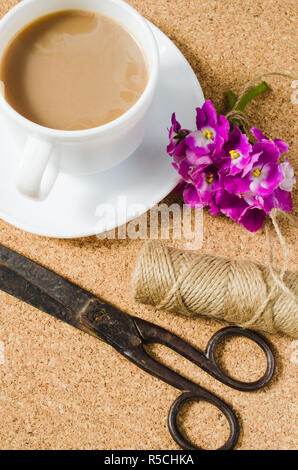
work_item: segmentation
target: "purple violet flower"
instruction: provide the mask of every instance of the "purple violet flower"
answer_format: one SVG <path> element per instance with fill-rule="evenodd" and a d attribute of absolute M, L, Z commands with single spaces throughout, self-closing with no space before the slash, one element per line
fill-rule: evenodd
<path fill-rule="evenodd" d="M 167 147 L 167 151 L 170 156 L 173 156 L 179 159 L 184 158 L 186 149 L 185 138 L 190 132 L 190 131 L 186 129 L 181 129 L 180 123 L 176 119 L 175 112 L 172 115 L 172 125 L 169 131 L 169 138 L 170 142 Z"/>
<path fill-rule="evenodd" d="M 247 177 L 250 181 L 249 189 L 255 194 L 261 196 L 265 196 L 271 194 L 273 190 L 277 187 L 282 180 L 283 179 L 283 175 L 280 168 L 278 164 L 270 162 L 265 163 L 261 156 L 258 161 L 254 165 L 251 171 Z"/>
<path fill-rule="evenodd" d="M 187 145 L 191 150 L 195 150 L 201 154 L 201 155 L 212 154 L 222 149 L 223 145 L 228 139 L 230 126 L 228 120 L 223 116 L 217 116 L 216 111 L 212 102 L 209 100 L 203 104 L 202 108 L 196 108 L 197 113 L 196 120 L 197 130 L 194 131 L 188 134 L 185 140 Z"/>
<path fill-rule="evenodd" d="M 254 160 L 250 154 L 252 149 L 252 147 L 248 140 L 247 136 L 241 132 L 239 128 L 235 126 L 229 137 L 229 140 L 224 144 L 223 149 L 214 159 L 220 169 L 231 175 L 235 175 L 242 172 L 244 168 L 252 167 Z"/>
<path fill-rule="evenodd" d="M 212 165 L 202 170 L 196 168 L 192 169 L 189 173 L 191 183 L 186 186 L 183 193 L 185 202 L 191 206 L 191 207 L 202 208 L 206 206 L 210 206 L 210 213 L 214 215 L 218 215 L 219 211 L 215 204 L 215 192 L 220 188 L 219 183 L 219 178 L 216 167 Z"/>
<path fill-rule="evenodd" d="M 279 168 L 280 168 L 283 174 L 283 178 L 281 182 L 277 188 L 275 188 L 273 192 L 267 196 L 263 197 L 257 196 L 255 197 L 254 201 L 258 206 L 262 208 L 268 213 L 274 208 L 280 209 L 286 212 L 291 212 L 293 209 L 293 204 L 292 200 L 291 193 L 293 186 L 296 182 L 294 175 L 294 171 L 288 159 L 285 159 L 284 163 L 279 164 Z M 244 196 L 246 200 L 248 200 L 248 196 L 245 194 Z M 248 202 L 252 203 L 252 201 L 248 201 Z"/>
<path fill-rule="evenodd" d="M 289 145 L 285 142 L 279 139 L 276 139 L 272 140 L 266 137 L 258 128 L 252 126 L 251 131 L 254 136 L 259 142 L 266 141 L 270 141 L 274 143 L 278 149 L 280 154 L 282 154 L 288 151 L 289 147 Z"/>
<path fill-rule="evenodd" d="M 216 204 L 220 211 L 227 216 L 228 216 L 242 225 L 248 230 L 252 232 L 255 232 L 261 228 L 264 222 L 266 216 L 266 212 L 262 209 L 256 206 L 249 205 L 243 197 L 239 195 L 230 194 L 223 190 L 221 190 L 216 193 Z"/>
<path fill-rule="evenodd" d="M 243 169 L 242 175 L 230 176 L 225 177 L 223 184 L 227 191 L 233 194 L 242 194 L 247 192 L 251 192 L 256 195 L 261 196 L 266 196 L 271 194 L 279 185 L 284 178 L 283 172 L 277 162 L 279 156 L 278 151 L 274 143 L 269 141 L 254 144 L 252 151 L 251 158 L 254 162 L 252 166 L 250 164 Z"/>

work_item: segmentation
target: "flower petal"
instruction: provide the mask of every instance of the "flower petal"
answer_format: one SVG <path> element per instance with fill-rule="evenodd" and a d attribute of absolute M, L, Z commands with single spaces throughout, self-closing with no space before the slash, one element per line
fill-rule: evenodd
<path fill-rule="evenodd" d="M 254 127 L 253 126 L 250 130 L 254 136 L 258 141 L 267 140 L 269 139 L 266 137 L 265 136 L 258 128 Z"/>
<path fill-rule="evenodd" d="M 261 228 L 262 227 L 266 217 L 266 212 L 261 209 L 253 207 L 248 207 L 248 208 L 244 210 L 244 211 L 239 219 L 239 223 L 251 232 L 255 232 Z"/>
<path fill-rule="evenodd" d="M 292 166 L 287 158 L 286 158 L 284 162 L 279 165 L 284 177 L 279 186 L 282 190 L 291 192 L 293 188 L 293 186 L 296 182 L 296 179 L 294 175 L 294 171 Z"/>
<path fill-rule="evenodd" d="M 199 130 L 203 127 L 205 126 L 206 120 L 206 116 L 202 109 L 203 108 L 196 108 L 196 120 L 197 130 Z"/>
<path fill-rule="evenodd" d="M 181 125 L 180 124 L 176 119 L 176 115 L 177 114 L 173 113 L 171 118 L 172 126 L 173 130 L 176 132 L 181 129 Z"/>
<path fill-rule="evenodd" d="M 185 160 L 183 160 L 178 167 L 178 172 L 183 179 L 186 180 L 188 179 L 188 175 L 190 167 L 190 164 Z"/>
<path fill-rule="evenodd" d="M 188 205 L 193 208 L 199 208 L 199 209 L 203 208 L 206 204 L 204 204 L 196 189 L 192 184 L 188 184 L 185 188 L 183 192 L 183 194 L 184 202 Z"/>
<path fill-rule="evenodd" d="M 229 193 L 223 190 L 219 190 L 215 196 L 216 203 L 222 213 L 236 221 L 238 221 L 240 217 L 243 212 L 248 206 L 244 199 L 238 196 Z"/>
<path fill-rule="evenodd" d="M 205 123 L 213 127 L 215 127 L 217 123 L 217 114 L 214 106 L 211 100 L 206 100 L 202 107 L 202 110 L 206 117 L 206 119 Z"/>
<path fill-rule="evenodd" d="M 274 207 L 282 210 L 286 212 L 291 212 L 293 209 L 293 204 L 292 200 L 291 193 L 287 191 L 283 191 L 282 189 L 278 188 L 276 188 L 273 194 L 274 198 Z"/>
<path fill-rule="evenodd" d="M 212 160 L 210 156 L 206 153 L 205 149 L 200 148 L 196 148 L 194 149 L 187 149 L 186 152 L 186 157 L 190 164 L 200 166 L 198 167 L 202 168 L 206 167 L 212 164 Z"/>
<path fill-rule="evenodd" d="M 277 163 L 279 159 L 280 154 L 278 149 L 276 146 L 273 141 L 265 140 L 267 141 L 258 142 L 253 145 L 252 153 L 257 153 L 263 153 L 262 154 L 259 160 L 261 159 L 263 163 L 272 162 L 273 162 Z"/>
<path fill-rule="evenodd" d="M 260 153 L 251 153 L 251 155 L 250 155 L 242 174 L 244 178 L 250 171 L 251 171 L 255 164 L 256 163 L 257 163 L 259 159 L 262 154 L 262 152 L 258 152 Z"/>
<path fill-rule="evenodd" d="M 249 191 L 250 189 L 250 180 L 246 177 L 244 178 L 240 176 L 236 175 L 234 176 L 227 176 L 223 178 L 223 186 L 229 193 L 238 195 Z"/>
<path fill-rule="evenodd" d="M 221 115 L 218 118 L 218 127 L 221 135 L 224 140 L 227 141 L 229 136 L 230 126 L 228 119 L 225 116 Z"/>
<path fill-rule="evenodd" d="M 285 142 L 282 140 L 278 139 L 274 139 L 274 142 L 277 147 L 278 147 L 280 154 L 286 153 L 288 151 L 289 147 L 289 145 Z"/>
<path fill-rule="evenodd" d="M 268 163 L 266 164 L 265 164 L 262 171 L 266 176 L 262 182 L 262 187 L 267 188 L 277 187 L 284 177 L 279 165 L 277 165 L 273 163 Z"/>

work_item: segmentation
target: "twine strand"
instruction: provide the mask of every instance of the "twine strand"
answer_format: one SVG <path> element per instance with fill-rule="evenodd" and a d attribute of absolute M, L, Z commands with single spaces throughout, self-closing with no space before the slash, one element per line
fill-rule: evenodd
<path fill-rule="evenodd" d="M 298 80 L 298 77 L 286 72 L 267 72 L 261 74 L 254 77 L 244 86 L 240 92 L 238 97 L 233 107 L 226 115 L 226 117 L 230 122 L 235 120 L 239 122 L 242 126 L 248 136 L 249 135 L 251 126 L 248 118 L 246 114 L 242 111 L 237 110 L 237 107 L 242 99 L 245 95 L 255 84 L 257 82 L 264 79 L 265 77 L 272 76 L 279 76 L 290 79 L 294 80 Z"/>
<path fill-rule="evenodd" d="M 235 104 L 232 110 L 231 110 L 225 115 L 229 122 L 236 121 L 240 122 L 239 123 L 243 128 L 246 134 L 248 135 L 252 132 L 250 130 L 251 126 L 248 118 L 246 114 L 243 112 L 235 109 Z"/>

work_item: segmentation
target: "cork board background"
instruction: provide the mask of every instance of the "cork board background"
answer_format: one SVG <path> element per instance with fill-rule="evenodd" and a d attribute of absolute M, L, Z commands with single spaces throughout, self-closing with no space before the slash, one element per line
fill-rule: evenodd
<path fill-rule="evenodd" d="M 141 371 L 106 345 L 1 292 L 0 294 L 0 449 L 178 449 L 167 431 L 167 414 L 172 401 L 179 395 L 176 390 Z M 295 73 L 297 6 L 296 0 L 207 0 L 129 0 L 130 4 L 168 35 L 182 51 L 196 72 L 206 97 L 213 100 L 218 110 L 224 111 L 223 90 L 231 88 L 237 91 L 251 77 L 265 71 L 283 71 Z M 205 347 L 211 335 L 225 324 L 200 318 L 187 319 L 135 304 L 130 295 L 130 278 L 142 241 L 102 241 L 94 237 L 76 240 L 48 239 L 25 233 L 0 220 L 0 242 L 39 262 L 125 310 L 169 329 L 199 348 Z M 172 367 L 217 394 L 231 404 L 240 419 L 241 435 L 237 449 L 294 449 L 298 447 L 297 424 L 297 388 L 298 342 L 286 337 L 267 335 L 276 350 L 277 370 L 271 385 L 264 390 L 249 394 L 232 390 L 220 384 L 184 359 L 162 347 L 154 347 L 151 352 Z M 264 101 L 258 100 L 247 109 L 254 123 L 269 136 L 282 138 L 292 146 L 289 156 L 298 174 L 297 143 L 296 139 L 297 105 L 291 103 L 291 80 L 268 79 L 273 88 Z M 248 258 L 263 263 L 266 255 L 263 230 L 254 235 L 224 217 L 214 218 L 205 211 L 203 252 Z M 225 419 L 208 404 L 195 404 L 183 411 L 184 428 L 195 442 L 209 448 L 218 447 L 227 436 L 228 430 Z M 227 343 L 221 351 L 221 364 L 241 379 L 255 379 L 265 366 L 262 354 L 247 341 L 238 339 Z M 297 240 L 295 230 L 283 220 L 281 226 L 289 248 L 289 268 L 297 270 Z M 4 14 L 17 2 L 13 0 L 0 0 L 0 15 Z M 276 263 L 281 261 L 279 245 L 272 231 L 272 241 Z M 298 209 L 297 189 L 294 195 L 295 215 Z M 181 200 L 176 196 L 170 195 L 166 201 Z"/>

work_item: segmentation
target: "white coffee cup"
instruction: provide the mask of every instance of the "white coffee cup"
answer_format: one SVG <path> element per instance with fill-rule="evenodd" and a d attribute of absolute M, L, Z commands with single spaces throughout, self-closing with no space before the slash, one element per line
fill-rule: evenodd
<path fill-rule="evenodd" d="M 157 43 L 146 21 L 138 12 L 122 0 L 24 0 L 7 13 L 0 22 L 0 60 L 10 40 L 21 30 L 37 18 L 58 11 L 70 9 L 82 9 L 101 13 L 119 22 L 137 41 L 144 55 L 148 68 L 148 83 L 143 93 L 137 102 L 125 113 L 113 121 L 99 127 L 86 130 L 66 131 L 47 128 L 32 122 L 15 111 L 5 99 L 5 95 L 0 94 L 0 113 L 9 127 L 19 148 L 20 161 L 17 177 L 17 188 L 25 196 L 38 200 L 44 199 L 50 192 L 60 171 L 76 175 L 84 175 L 106 170 L 118 164 L 130 156 L 140 145 L 145 135 L 147 119 L 156 88 L 159 69 L 159 56 Z"/>

